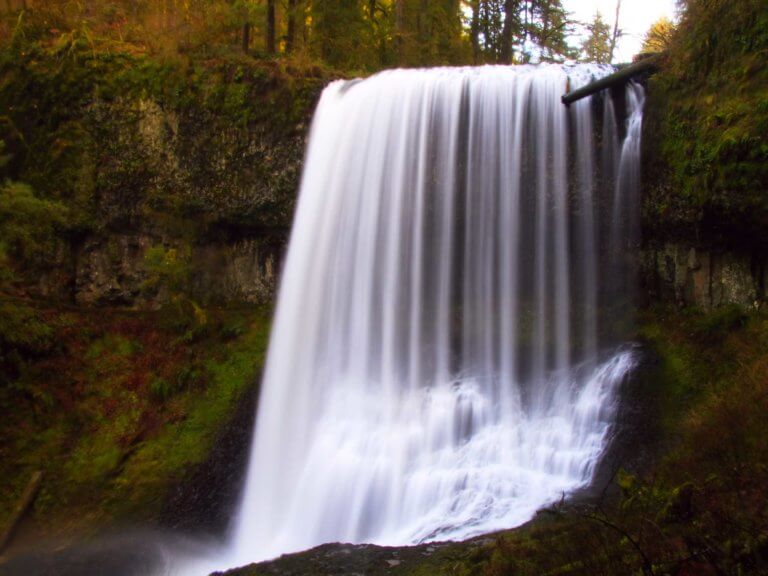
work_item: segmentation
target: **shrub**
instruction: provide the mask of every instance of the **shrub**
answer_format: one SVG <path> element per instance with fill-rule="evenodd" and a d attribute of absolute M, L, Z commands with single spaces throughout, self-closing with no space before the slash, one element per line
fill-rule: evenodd
<path fill-rule="evenodd" d="M 31 187 L 25 184 L 7 181 L 0 185 L 0 242 L 9 256 L 18 262 L 27 263 L 32 260 L 48 260 L 53 250 L 57 235 L 66 226 L 67 216 L 67 208 L 56 201 L 37 198 Z"/>

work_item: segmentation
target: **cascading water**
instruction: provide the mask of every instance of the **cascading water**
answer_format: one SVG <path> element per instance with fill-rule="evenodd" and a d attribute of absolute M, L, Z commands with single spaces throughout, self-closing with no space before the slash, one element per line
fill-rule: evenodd
<path fill-rule="evenodd" d="M 600 67 L 539 66 L 386 71 L 359 82 L 335 82 L 325 90 L 315 115 L 293 230 L 283 275 L 260 401 L 246 489 L 235 531 L 232 564 L 251 562 L 333 541 L 402 545 L 438 539 L 459 539 L 525 522 L 540 507 L 590 482 L 613 421 L 616 388 L 633 364 L 632 353 L 609 336 L 599 313 L 617 293 L 613 286 L 629 286 L 620 255 L 632 239 L 643 90 L 632 84 L 627 89 L 627 128 L 620 133 L 609 98 L 563 106 L 559 98 L 566 89 L 608 72 Z M 601 139 L 593 117 L 603 117 Z"/>

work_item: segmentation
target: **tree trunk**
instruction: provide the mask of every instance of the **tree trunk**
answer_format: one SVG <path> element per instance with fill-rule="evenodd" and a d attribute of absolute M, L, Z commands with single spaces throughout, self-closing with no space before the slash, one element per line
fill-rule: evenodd
<path fill-rule="evenodd" d="M 481 0 L 473 0 L 472 5 L 471 36 L 471 40 L 473 52 L 474 64 L 480 64 L 480 47 L 479 43 L 480 21 Z"/>
<path fill-rule="evenodd" d="M 396 55 L 399 62 L 402 63 L 404 54 L 405 17 L 404 0 L 395 0 L 395 45 Z"/>
<path fill-rule="evenodd" d="M 615 20 L 613 33 L 611 42 L 609 58 L 609 63 L 612 63 L 615 49 L 619 32 L 619 21 L 621 5 L 621 0 L 617 0 L 615 16 Z"/>
<path fill-rule="evenodd" d="M 628 66 L 608 76 L 602 78 L 583 87 L 563 95 L 561 99 L 564 105 L 569 105 L 581 99 L 592 95 L 602 90 L 609 88 L 613 88 L 624 85 L 635 77 L 642 74 L 651 74 L 657 71 L 665 54 L 661 53 L 641 60 L 634 64 Z"/>
<path fill-rule="evenodd" d="M 243 52 L 247 54 L 249 51 L 250 41 L 250 37 L 251 23 L 244 23 L 242 29 L 242 48 Z"/>
<path fill-rule="evenodd" d="M 266 46 L 266 52 L 273 55 L 276 51 L 276 7 L 275 0 L 268 0 L 267 5 L 267 23 Z"/>
<path fill-rule="evenodd" d="M 518 0 L 505 0 L 504 5 L 504 9 L 505 15 L 502 33 L 500 53 L 499 61 L 503 64 L 511 64 L 513 53 L 512 47 L 513 31 L 513 24 L 517 16 Z"/>
<path fill-rule="evenodd" d="M 547 61 L 547 52 L 550 48 L 548 44 L 549 40 L 550 22 L 549 13 L 550 15 L 549 5 L 546 4 L 542 12 L 542 28 L 540 41 L 541 53 L 541 60 Z"/>
<path fill-rule="evenodd" d="M 297 4 L 297 0 L 288 0 L 287 30 L 286 43 L 286 51 L 291 54 L 295 48 L 296 34 Z"/>
<path fill-rule="evenodd" d="M 420 0 L 420 6 L 418 18 L 419 57 L 422 64 L 426 64 L 429 62 L 431 53 L 430 38 L 431 40 L 430 11 L 429 0 Z"/>
<path fill-rule="evenodd" d="M 36 497 L 40 487 L 43 475 L 41 471 L 35 471 L 32 475 L 18 503 L 4 532 L 0 536 L 0 554 L 10 542 L 16 530 L 27 512 L 33 503 Z"/>

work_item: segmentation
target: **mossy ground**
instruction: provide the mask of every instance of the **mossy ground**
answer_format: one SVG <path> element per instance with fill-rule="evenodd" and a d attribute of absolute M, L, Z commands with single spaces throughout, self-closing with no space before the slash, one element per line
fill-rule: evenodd
<path fill-rule="evenodd" d="M 56 349 L 37 360 L 25 363 L 21 375 L 12 388 L 0 389 L 0 402 L 5 416 L 0 423 L 0 478 L 0 526 L 4 523 L 32 471 L 42 469 L 46 475 L 31 516 L 40 529 L 54 528 L 58 534 L 92 528 L 116 518 L 152 519 L 160 510 L 170 488 L 183 479 L 185 472 L 208 457 L 213 440 L 249 387 L 254 386 L 265 356 L 269 325 L 268 309 L 208 312 L 207 327 L 191 341 L 166 323 L 162 313 L 105 310 L 79 311 L 38 310 L 40 315 L 55 334 Z"/>

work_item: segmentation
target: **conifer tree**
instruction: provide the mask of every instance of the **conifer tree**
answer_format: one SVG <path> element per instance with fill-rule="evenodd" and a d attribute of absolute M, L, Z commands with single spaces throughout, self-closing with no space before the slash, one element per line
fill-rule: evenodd
<path fill-rule="evenodd" d="M 586 26 L 588 33 L 587 37 L 582 44 L 582 60 L 588 62 L 592 62 L 600 64 L 605 64 L 610 63 L 611 55 L 611 35 L 610 26 L 603 19 L 600 13 L 596 12 L 592 22 Z"/>

